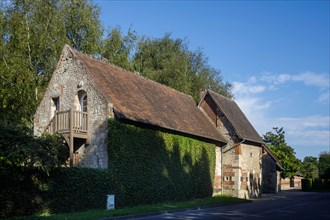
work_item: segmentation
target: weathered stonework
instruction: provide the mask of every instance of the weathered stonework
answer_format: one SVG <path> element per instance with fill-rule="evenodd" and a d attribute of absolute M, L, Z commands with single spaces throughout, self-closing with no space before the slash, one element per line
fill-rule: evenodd
<path fill-rule="evenodd" d="M 215 153 L 221 154 L 216 159 L 216 164 L 220 167 L 221 173 L 216 170 L 214 190 L 221 188 L 221 193 L 236 196 L 234 197 L 245 198 L 261 197 L 261 181 L 262 173 L 261 164 L 262 148 L 257 144 L 248 144 L 240 140 L 236 133 L 234 128 L 231 124 L 228 119 L 215 104 L 211 99 L 212 98 L 206 96 L 199 105 L 202 112 L 207 116 L 210 121 L 226 139 L 227 144 Z"/>
<path fill-rule="evenodd" d="M 74 154 L 75 158 L 75 165 L 78 166 L 96 168 L 107 168 L 108 164 L 107 147 L 107 119 L 113 116 L 112 108 L 99 90 L 91 77 L 85 72 L 85 68 L 73 57 L 69 48 L 65 48 L 56 69 L 53 74 L 44 96 L 35 114 L 34 121 L 34 131 L 35 135 L 39 136 L 43 133 L 54 115 L 54 109 L 55 111 L 53 100 L 55 98 L 59 98 L 60 106 L 60 111 L 64 111 L 72 108 L 75 110 L 80 110 L 79 95 L 83 93 L 87 94 L 88 131 L 88 136 L 87 140 L 75 140 L 75 150 Z"/>
<path fill-rule="evenodd" d="M 216 159 L 215 162 L 215 173 L 214 178 L 213 191 L 213 195 L 221 194 L 222 190 L 221 183 L 222 173 L 222 169 L 221 164 L 222 166 L 221 157 L 221 149 L 220 147 L 216 147 L 215 150 Z"/>
<path fill-rule="evenodd" d="M 265 151 L 263 154 L 262 159 L 262 177 L 263 177 L 262 181 L 263 183 L 262 192 L 267 193 L 277 193 L 281 191 L 281 180 L 280 173 L 277 169 L 276 161 L 272 158 L 271 157 L 269 153 Z"/>

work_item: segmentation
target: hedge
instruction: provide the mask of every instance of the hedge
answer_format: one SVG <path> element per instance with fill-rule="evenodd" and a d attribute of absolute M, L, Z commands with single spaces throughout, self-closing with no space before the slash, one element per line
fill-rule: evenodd
<path fill-rule="evenodd" d="M 330 189 L 330 179 L 302 179 L 302 191 L 329 191 Z"/>
<path fill-rule="evenodd" d="M 112 174 L 112 177 L 117 207 L 130 206 L 141 204 L 146 204 L 170 201 L 175 201 L 212 196 L 213 188 L 212 189 L 215 165 L 215 146 L 211 144 L 187 137 L 169 133 L 147 129 L 121 123 L 111 119 L 109 121 L 108 149 L 109 161 L 109 170 Z"/>
<path fill-rule="evenodd" d="M 57 168 L 50 171 L 49 175 L 37 169 L 23 169 L 12 167 L 0 167 L 0 217 L 25 216 L 47 211 L 51 213 L 82 211 L 93 209 L 106 209 L 106 194 L 116 194 L 116 208 L 145 204 L 149 204 L 170 201 L 177 201 L 189 199 L 208 197 L 212 195 L 212 191 L 215 163 L 215 146 L 198 140 L 174 134 L 146 129 L 120 123 L 109 119 L 109 140 L 108 144 L 109 166 L 108 170 L 83 168 Z"/>
<path fill-rule="evenodd" d="M 19 216 L 25 216 L 47 211 L 51 213 L 63 212 L 82 211 L 90 209 L 105 209 L 106 205 L 106 195 L 110 193 L 112 187 L 109 172 L 106 170 L 82 168 L 58 168 L 50 172 L 48 176 L 39 170 L 23 170 L 22 169 L 11 169 L 1 170 L 0 175 L 1 186 L 0 193 L 0 217 Z"/>

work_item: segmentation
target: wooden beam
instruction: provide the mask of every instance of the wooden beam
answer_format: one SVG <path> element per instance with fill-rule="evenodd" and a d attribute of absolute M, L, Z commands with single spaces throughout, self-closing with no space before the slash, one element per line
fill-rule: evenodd
<path fill-rule="evenodd" d="M 70 153 L 70 167 L 73 167 L 73 157 L 74 145 L 73 128 L 73 110 L 71 107 L 70 111 L 69 120 L 70 121 L 69 126 L 69 134 L 70 132 L 69 137 L 70 141 L 69 145 Z"/>

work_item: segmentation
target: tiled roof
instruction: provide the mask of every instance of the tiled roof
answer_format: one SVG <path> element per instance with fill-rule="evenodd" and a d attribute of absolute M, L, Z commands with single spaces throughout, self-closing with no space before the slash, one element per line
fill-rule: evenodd
<path fill-rule="evenodd" d="M 162 128 L 218 142 L 225 143 L 225 139 L 205 117 L 199 110 L 195 102 L 192 97 L 141 76 L 136 73 L 130 72 L 118 67 L 96 59 L 71 49 L 73 55 L 86 69 L 108 101 L 112 103 L 117 116 L 131 121 L 159 127 Z"/>
<path fill-rule="evenodd" d="M 263 144 L 264 142 L 255 129 L 241 110 L 234 100 L 230 99 L 212 91 L 213 90 L 206 90 L 206 91 L 205 95 L 209 95 L 213 99 L 217 106 L 229 121 L 231 123 L 235 130 L 237 135 L 242 139 L 243 139 L 254 142 Z"/>

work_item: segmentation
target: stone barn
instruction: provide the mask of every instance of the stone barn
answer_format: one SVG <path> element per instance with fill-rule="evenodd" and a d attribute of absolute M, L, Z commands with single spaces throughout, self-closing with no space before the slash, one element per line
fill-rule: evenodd
<path fill-rule="evenodd" d="M 34 117 L 34 134 L 39 136 L 46 132 L 51 134 L 58 133 L 63 135 L 69 147 L 68 164 L 74 166 L 106 169 L 109 165 L 107 148 L 108 138 L 108 119 L 113 118 L 121 122 L 182 135 L 216 145 L 215 150 L 216 159 L 213 192 L 217 194 L 228 194 L 242 198 L 260 197 L 261 193 L 263 156 L 265 152 L 264 143 L 256 131 L 235 102 L 210 90 L 206 90 L 198 106 L 191 96 L 182 93 L 141 76 L 137 73 L 130 72 L 101 60 L 95 59 L 79 52 L 66 45 L 63 50 L 56 68 Z M 279 166 L 274 157 L 270 156 L 275 165 L 275 169 Z M 273 174 L 277 175 L 274 169 L 269 169 Z"/>
<path fill-rule="evenodd" d="M 143 77 L 136 73 L 130 72 L 103 61 L 92 58 L 73 49 L 66 45 L 63 50 L 59 61 L 50 81 L 44 96 L 35 114 L 34 121 L 34 133 L 38 136 L 45 132 L 62 134 L 67 141 L 70 151 L 70 166 L 77 166 L 95 168 L 108 168 L 107 144 L 108 118 L 115 118 L 125 123 L 148 126 L 154 128 L 191 137 L 216 144 L 219 148 L 225 144 L 225 139 L 209 122 L 199 110 L 191 96 L 184 94 L 173 89 Z"/>
<path fill-rule="evenodd" d="M 264 148 L 264 143 L 262 139 L 241 110 L 234 100 L 225 97 L 210 90 L 206 90 L 202 96 L 199 107 L 203 113 L 207 116 L 209 120 L 226 139 L 227 143 L 223 148 L 219 148 L 217 154 L 219 164 L 216 168 L 215 186 L 216 190 L 225 194 L 230 194 L 240 198 L 247 198 L 260 197 L 262 188 L 262 160 Z"/>

